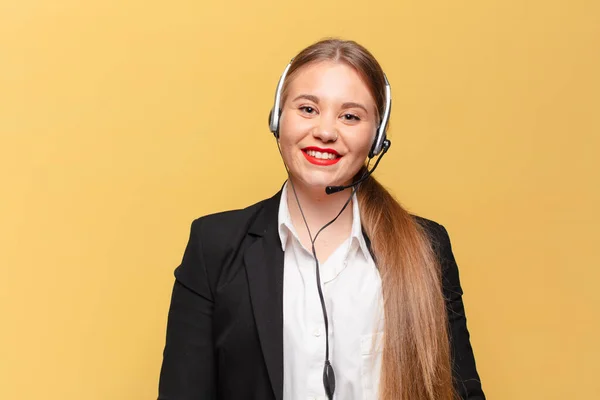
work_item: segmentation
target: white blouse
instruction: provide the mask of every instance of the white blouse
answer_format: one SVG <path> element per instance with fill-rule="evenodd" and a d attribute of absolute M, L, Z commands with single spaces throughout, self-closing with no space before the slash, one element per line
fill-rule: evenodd
<path fill-rule="evenodd" d="M 336 384 L 334 399 L 345 400 L 372 400 L 377 399 L 381 362 L 381 348 L 383 344 L 383 307 L 380 276 L 368 249 L 362 233 L 358 202 L 355 194 L 352 201 L 353 222 L 350 235 L 320 267 L 322 287 L 329 320 L 330 359 L 335 372 Z M 289 214 L 286 184 L 282 191 L 278 217 L 279 234 L 284 252 L 284 283 L 283 296 L 284 400 L 327 399 L 322 380 L 325 355 L 325 343 L 323 315 L 316 284 L 316 268 L 312 252 L 301 244 Z"/>

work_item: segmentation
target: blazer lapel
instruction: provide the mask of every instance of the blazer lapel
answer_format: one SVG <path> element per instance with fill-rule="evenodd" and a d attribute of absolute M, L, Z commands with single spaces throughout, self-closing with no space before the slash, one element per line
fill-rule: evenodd
<path fill-rule="evenodd" d="M 283 275 L 284 257 L 278 232 L 278 211 L 281 191 L 274 196 L 267 200 L 249 229 L 249 234 L 257 237 L 254 243 L 245 251 L 244 258 L 249 286 L 251 302 L 260 342 L 268 373 L 276 400 L 282 400 L 283 394 Z"/>

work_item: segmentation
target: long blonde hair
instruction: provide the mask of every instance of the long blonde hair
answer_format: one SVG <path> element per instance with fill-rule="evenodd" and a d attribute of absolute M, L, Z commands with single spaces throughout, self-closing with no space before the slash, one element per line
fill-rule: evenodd
<path fill-rule="evenodd" d="M 384 305 L 385 328 L 379 395 L 380 400 L 450 400 L 455 398 L 452 377 L 447 316 L 442 290 L 440 266 L 427 234 L 417 222 L 372 175 L 362 183 L 357 193 L 363 227 L 372 244 L 375 261 L 381 276 Z M 371 53 L 357 42 L 329 39 L 318 42 L 301 51 L 294 59 L 285 82 L 289 82 L 301 67 L 311 63 L 328 60 L 347 64 L 356 70 L 367 85 L 376 102 L 379 116 L 383 113 L 385 99 L 383 70 Z M 364 172 L 364 167 L 356 175 L 361 176 Z M 287 89 L 284 83 L 283 93 Z"/>

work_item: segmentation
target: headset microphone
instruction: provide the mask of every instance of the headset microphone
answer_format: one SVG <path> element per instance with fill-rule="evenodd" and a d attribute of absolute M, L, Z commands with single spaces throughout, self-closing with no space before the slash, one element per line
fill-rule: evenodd
<path fill-rule="evenodd" d="M 349 185 L 341 186 L 327 186 L 325 190 L 327 195 L 333 194 L 358 185 L 368 178 L 376 169 L 380 161 L 391 146 L 391 141 L 386 139 L 383 143 L 382 151 L 376 162 L 371 170 L 367 170 L 360 179 L 354 182 Z"/>

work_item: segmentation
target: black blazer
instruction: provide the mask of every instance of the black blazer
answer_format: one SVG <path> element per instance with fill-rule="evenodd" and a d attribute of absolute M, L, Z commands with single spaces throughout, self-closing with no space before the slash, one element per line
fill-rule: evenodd
<path fill-rule="evenodd" d="M 284 258 L 277 227 L 280 191 L 274 196 L 242 210 L 228 211 L 199 218 L 192 223 L 191 233 L 181 264 L 175 271 L 175 279 L 168 319 L 167 330 L 159 387 L 158 400 L 245 400 L 283 400 L 283 268 Z M 443 268 L 443 287 L 449 318 L 454 374 L 457 390 L 463 399 L 484 400 L 467 329 L 458 270 L 446 230 L 435 222 L 415 217 L 426 229 L 432 239 Z"/>

